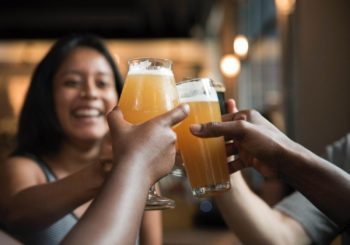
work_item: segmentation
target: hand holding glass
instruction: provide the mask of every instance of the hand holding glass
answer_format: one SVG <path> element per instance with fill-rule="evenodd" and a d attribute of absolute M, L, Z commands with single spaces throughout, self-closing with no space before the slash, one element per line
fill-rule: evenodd
<path fill-rule="evenodd" d="M 142 123 L 161 114 L 174 108 L 179 104 L 177 92 L 173 74 L 171 68 L 171 61 L 163 59 L 143 58 L 138 59 L 133 59 L 129 61 L 129 69 L 120 100 L 119 105 L 123 113 L 125 119 L 131 123 L 137 124 Z M 175 208 L 175 203 L 173 200 L 163 197 L 161 197 L 156 194 L 154 186 L 150 188 L 145 210 L 150 210 L 171 208 Z"/>
<path fill-rule="evenodd" d="M 230 188 L 229 174 L 224 139 L 223 137 L 209 138 L 199 138 L 190 134 L 189 125 L 196 123 L 206 123 L 216 121 L 221 121 L 221 114 L 217 95 L 211 80 L 207 78 L 197 78 L 183 81 L 177 84 L 177 88 L 179 97 L 181 103 L 188 103 L 190 107 L 190 112 L 187 118 L 177 126 L 176 131 L 178 135 L 178 142 L 181 154 L 185 164 L 186 172 L 191 184 L 193 195 L 199 197 L 209 193 L 225 191 Z"/>

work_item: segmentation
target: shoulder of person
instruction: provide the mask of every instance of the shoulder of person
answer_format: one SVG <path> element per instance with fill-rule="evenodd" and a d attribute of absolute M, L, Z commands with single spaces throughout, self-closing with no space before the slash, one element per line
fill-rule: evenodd
<path fill-rule="evenodd" d="M 12 156 L 7 159 L 4 163 L 0 164 L 0 181 L 1 185 L 10 185 L 14 183 L 20 182 L 22 183 L 26 182 L 29 184 L 38 184 L 45 183 L 46 179 L 45 175 L 38 164 L 37 164 L 35 160 L 28 157 L 22 156 Z"/>
<path fill-rule="evenodd" d="M 346 134 L 346 135 L 335 142 L 331 144 L 326 147 L 326 158 L 331 162 L 344 170 L 348 172 L 350 172 L 350 133 Z"/>
<path fill-rule="evenodd" d="M 34 169 L 36 168 L 40 170 L 40 168 L 38 164 L 35 159 L 25 156 L 10 156 L 0 167 L 5 168 L 19 168 L 17 167 L 28 169 L 32 168 Z"/>
<path fill-rule="evenodd" d="M 19 241 L 15 240 L 16 239 L 12 237 L 6 233 L 4 231 L 0 230 L 0 244 L 13 245 L 20 245 L 21 243 Z"/>
<path fill-rule="evenodd" d="M 347 133 L 347 134 L 339 139 L 333 143 L 327 146 L 328 147 L 339 148 L 350 147 L 350 133 Z"/>

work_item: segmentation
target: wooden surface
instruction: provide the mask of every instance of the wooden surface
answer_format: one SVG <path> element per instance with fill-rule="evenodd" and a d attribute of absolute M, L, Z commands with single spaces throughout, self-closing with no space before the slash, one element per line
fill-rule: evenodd
<path fill-rule="evenodd" d="M 228 231 L 224 230 L 200 230 L 195 229 L 193 230 L 185 230 L 171 231 L 165 232 L 164 237 L 164 245 L 236 245 L 241 244 L 234 234 Z"/>

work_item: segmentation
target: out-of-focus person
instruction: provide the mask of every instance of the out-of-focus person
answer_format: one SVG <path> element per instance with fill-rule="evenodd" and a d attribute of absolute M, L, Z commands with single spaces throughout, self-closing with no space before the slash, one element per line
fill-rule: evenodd
<path fill-rule="evenodd" d="M 60 39 L 56 42 L 36 68 L 20 115 L 16 149 L 8 160 L 0 167 L 0 214 L 9 232 L 25 244 L 58 244 L 74 226 L 89 206 L 91 201 L 99 191 L 106 177 L 104 163 L 98 160 L 101 144 L 105 135 L 109 130 L 105 116 L 117 103 L 122 87 L 122 80 L 117 67 L 110 53 L 101 40 L 93 36 L 87 35 L 74 35 Z M 146 244 L 160 244 L 162 239 L 161 230 L 161 214 L 157 212 L 145 212 L 143 219 L 143 224 L 140 230 L 141 241 Z"/>
<path fill-rule="evenodd" d="M 79 221 L 65 238 L 62 244 L 134 244 L 137 238 L 139 227 L 141 222 L 148 193 L 149 187 L 160 178 L 167 174 L 172 168 L 174 164 L 176 150 L 175 146 L 176 136 L 171 127 L 178 123 L 188 115 L 189 106 L 180 106 L 175 109 L 139 125 L 132 125 L 125 121 L 120 110 L 116 108 L 109 113 L 108 120 L 111 131 L 110 137 L 106 139 L 101 147 L 101 152 L 99 160 L 112 163 L 110 172 L 101 190 L 93 202 Z M 18 245 L 20 243 L 0 230 L 0 244 Z M 140 136 L 149 139 L 147 144 L 140 140 Z"/>

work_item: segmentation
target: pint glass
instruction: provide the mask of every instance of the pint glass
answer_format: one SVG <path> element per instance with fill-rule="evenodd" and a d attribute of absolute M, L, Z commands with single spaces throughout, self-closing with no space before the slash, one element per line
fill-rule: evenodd
<path fill-rule="evenodd" d="M 178 142 L 180 150 L 185 166 L 186 172 L 192 187 L 192 191 L 193 195 L 198 197 L 215 192 L 220 192 L 230 189 L 229 174 L 224 139 L 223 137 L 209 138 L 200 138 L 192 135 L 188 127 L 194 123 L 206 123 L 216 121 L 221 121 L 221 117 L 220 108 L 217 95 L 210 78 L 198 78 L 183 81 L 177 84 L 177 88 L 179 96 L 180 103 L 188 103 L 190 107 L 190 112 L 188 117 L 178 125 L 176 131 L 178 135 Z"/>

